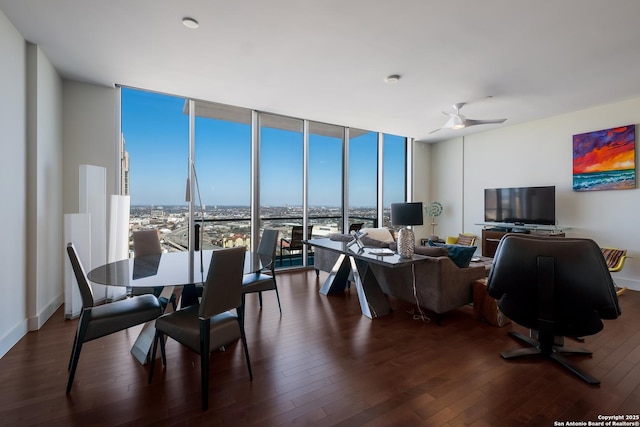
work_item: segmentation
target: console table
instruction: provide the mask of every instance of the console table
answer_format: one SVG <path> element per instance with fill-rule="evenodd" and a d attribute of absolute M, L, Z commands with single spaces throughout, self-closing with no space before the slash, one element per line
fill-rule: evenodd
<path fill-rule="evenodd" d="M 370 264 L 375 264 L 390 268 L 400 268 L 424 261 L 427 257 L 420 255 L 415 255 L 410 259 L 405 259 L 396 254 L 390 255 L 379 255 L 375 253 L 380 248 L 368 248 L 360 249 L 357 245 L 349 246 L 347 242 L 335 241 L 325 238 L 305 240 L 304 243 L 309 245 L 338 253 L 339 257 L 321 288 L 319 293 L 326 295 L 341 293 L 347 288 L 349 274 L 351 271 L 355 283 L 362 313 L 372 319 L 388 314 L 391 310 L 388 300 L 373 272 L 370 268 Z"/>
<path fill-rule="evenodd" d="M 533 234 L 557 237 L 565 237 L 564 230 L 570 229 L 568 227 L 546 226 L 533 226 L 510 224 L 503 224 L 481 223 L 475 225 L 481 225 L 485 227 L 482 230 L 482 255 L 486 257 L 494 257 L 498 244 L 504 235 L 511 233 L 522 233 Z"/>

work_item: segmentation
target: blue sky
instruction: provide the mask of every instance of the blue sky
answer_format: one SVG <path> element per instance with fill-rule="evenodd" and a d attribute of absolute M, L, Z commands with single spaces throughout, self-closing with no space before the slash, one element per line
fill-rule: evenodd
<path fill-rule="evenodd" d="M 130 159 L 130 192 L 132 205 L 180 205 L 184 202 L 188 162 L 189 131 L 188 116 L 183 114 L 184 98 L 122 88 L 122 129 Z M 196 170 L 203 205 L 250 205 L 250 126 L 205 118 L 197 118 L 195 124 Z M 262 131 L 260 191 L 263 206 L 302 205 L 302 133 L 268 128 Z M 309 205 L 314 206 L 339 206 L 341 195 L 341 139 L 311 134 L 309 153 Z M 375 206 L 376 190 L 376 144 L 377 134 L 372 132 L 353 139 L 350 145 L 350 206 Z M 385 136 L 385 159 L 384 190 L 385 204 L 403 200 L 404 184 L 404 156 L 403 137 Z"/>

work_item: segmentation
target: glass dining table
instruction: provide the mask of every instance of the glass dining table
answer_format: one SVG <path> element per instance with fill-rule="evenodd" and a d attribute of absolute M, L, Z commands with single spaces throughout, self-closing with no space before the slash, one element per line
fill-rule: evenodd
<path fill-rule="evenodd" d="M 154 255 L 149 255 L 116 261 L 98 267 L 90 271 L 87 275 L 89 281 L 108 286 L 139 288 L 148 288 L 163 287 L 161 297 L 169 298 L 173 292 L 174 287 L 179 286 L 183 287 L 180 303 L 180 307 L 187 307 L 198 303 L 198 293 L 196 285 L 204 283 L 206 280 L 212 255 L 216 251 L 223 248 L 191 252 L 173 252 Z M 155 332 L 154 321 L 145 324 L 132 348 L 131 352 L 138 361 L 144 365 L 147 361 Z M 255 252 L 246 252 L 243 274 L 249 274 L 257 272 L 269 266 L 272 261 L 270 257 L 266 257 Z"/>

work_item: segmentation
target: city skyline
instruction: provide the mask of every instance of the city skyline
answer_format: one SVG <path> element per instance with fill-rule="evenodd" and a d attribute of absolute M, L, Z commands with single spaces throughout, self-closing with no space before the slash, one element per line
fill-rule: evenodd
<path fill-rule="evenodd" d="M 122 132 L 130 164 L 129 184 L 132 205 L 185 205 L 186 181 L 188 170 L 189 124 L 188 115 L 183 112 L 186 99 L 172 96 L 126 88 L 122 88 Z M 196 117 L 195 126 L 196 155 L 195 164 L 196 178 L 203 206 L 249 206 L 251 182 L 250 163 L 251 127 L 247 124 Z M 302 206 L 302 133 L 263 127 L 261 154 L 261 205 L 266 206 Z M 311 134 L 309 152 L 309 206 L 340 207 L 342 202 L 342 146 L 340 138 Z M 377 133 L 371 132 L 361 136 L 350 148 L 350 172 L 349 181 L 350 207 L 376 207 Z M 385 146 L 384 196 L 385 206 L 397 201 L 404 201 L 404 146 L 402 137 L 387 135 L 390 143 Z"/>

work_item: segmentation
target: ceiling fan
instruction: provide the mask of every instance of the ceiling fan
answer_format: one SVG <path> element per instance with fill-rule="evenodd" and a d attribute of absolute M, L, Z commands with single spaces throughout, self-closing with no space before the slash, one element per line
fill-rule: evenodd
<path fill-rule="evenodd" d="M 455 113 L 449 112 L 444 112 L 442 113 L 450 117 L 443 127 L 433 130 L 429 134 L 434 133 L 442 129 L 462 129 L 471 126 L 483 124 L 496 124 L 503 123 L 507 119 L 495 119 L 483 120 L 467 119 L 464 115 L 460 114 L 461 108 L 467 104 L 463 102 L 454 104 Z"/>

